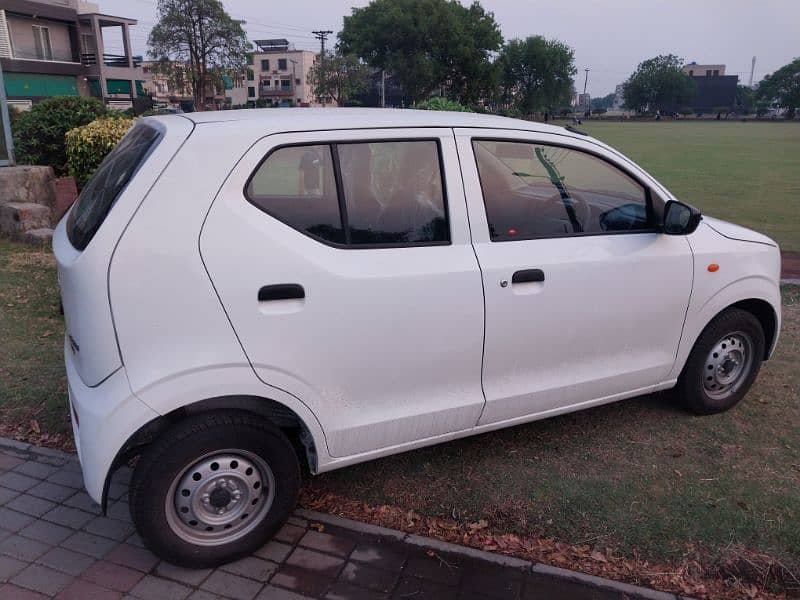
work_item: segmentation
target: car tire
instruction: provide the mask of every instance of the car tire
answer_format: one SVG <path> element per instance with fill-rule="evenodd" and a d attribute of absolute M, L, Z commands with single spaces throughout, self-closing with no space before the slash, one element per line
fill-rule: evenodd
<path fill-rule="evenodd" d="M 758 373 L 765 353 L 765 336 L 760 322 L 752 313 L 736 308 L 730 308 L 721 313 L 708 324 L 697 340 L 688 358 L 674 392 L 693 413 L 707 415 L 723 412 L 735 406 L 748 392 Z"/>
<path fill-rule="evenodd" d="M 268 421 L 243 411 L 215 411 L 188 417 L 165 430 L 144 452 L 134 470 L 129 495 L 131 515 L 137 530 L 145 545 L 159 557 L 175 565 L 196 568 L 217 566 L 252 553 L 268 541 L 280 528 L 296 505 L 300 481 L 299 460 L 290 442 L 281 430 Z"/>

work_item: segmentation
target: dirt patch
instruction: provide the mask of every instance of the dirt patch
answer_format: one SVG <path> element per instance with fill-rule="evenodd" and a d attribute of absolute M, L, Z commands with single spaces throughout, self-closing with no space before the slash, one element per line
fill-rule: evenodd
<path fill-rule="evenodd" d="M 781 277 L 783 279 L 800 279 L 800 252 L 781 251 L 782 262 Z"/>

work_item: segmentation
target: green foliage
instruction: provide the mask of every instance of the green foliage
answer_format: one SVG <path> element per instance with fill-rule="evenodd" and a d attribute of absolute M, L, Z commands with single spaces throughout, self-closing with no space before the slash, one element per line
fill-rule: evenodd
<path fill-rule="evenodd" d="M 71 129 L 87 124 L 96 119 L 112 113 L 98 99 L 73 96 L 50 98 L 36 104 L 31 109 L 16 116 L 12 127 L 16 159 L 21 164 L 50 165 L 57 175 L 61 176 L 67 173 L 67 160 L 65 144 L 65 134 Z"/>
<path fill-rule="evenodd" d="M 416 104 L 414 108 L 424 110 L 451 111 L 458 112 L 473 112 L 470 108 L 459 103 L 442 97 L 436 97 Z"/>
<path fill-rule="evenodd" d="M 525 114 L 531 114 L 538 111 L 553 111 L 570 102 L 573 86 L 573 77 L 577 71 L 574 65 L 574 51 L 567 45 L 557 40 L 548 40 L 541 36 L 532 36 L 523 40 L 515 39 L 508 42 L 503 48 L 498 61 L 500 90 L 499 97 L 501 103 L 507 107 L 515 106 Z"/>
<path fill-rule="evenodd" d="M 737 85 L 735 104 L 738 111 L 744 114 L 748 114 L 752 113 L 755 107 L 756 95 L 754 90 L 747 86 L 741 85 Z"/>
<path fill-rule="evenodd" d="M 194 97 L 196 110 L 204 110 L 206 93 L 214 83 L 217 72 L 227 70 L 243 71 L 247 62 L 250 46 L 241 22 L 230 17 L 219 0 L 158 0 L 159 21 L 151 31 L 148 40 L 149 52 L 163 65 L 169 65 L 171 61 L 181 61 L 180 73 L 171 67 L 170 76 L 184 78 L 184 82 L 191 87 Z"/>
<path fill-rule="evenodd" d="M 782 67 L 773 73 L 768 75 L 757 85 L 757 98 L 763 102 L 776 104 L 781 107 L 792 109 L 800 107 L 800 58 L 796 58 L 790 63 Z"/>
<path fill-rule="evenodd" d="M 337 53 L 327 52 L 323 60 L 318 58 L 308 75 L 308 81 L 318 99 L 332 98 L 338 106 L 342 106 L 354 96 L 368 89 L 369 83 L 370 69 L 354 55 L 350 54 L 345 55 Z"/>
<path fill-rule="evenodd" d="M 694 95 L 696 87 L 691 78 L 682 71 L 683 60 L 675 55 L 660 55 L 640 63 L 635 71 L 624 85 L 624 91 L 625 103 L 627 107 L 641 112 L 650 112 L 672 110 L 676 107 L 688 104 Z"/>
<path fill-rule="evenodd" d="M 66 143 L 67 165 L 69 172 L 75 179 L 78 186 L 83 187 L 103 160 L 135 123 L 135 119 L 109 118 L 94 120 L 86 125 L 72 129 L 66 135 Z"/>
<path fill-rule="evenodd" d="M 616 97 L 616 93 L 612 93 L 600 98 L 592 98 L 591 103 L 592 109 L 605 109 L 604 112 L 606 112 L 612 105 Z"/>
<path fill-rule="evenodd" d="M 477 0 L 467 8 L 455 0 L 374 0 L 364 8 L 354 8 L 351 15 L 344 18 L 343 28 L 339 35 L 340 49 L 343 54 L 355 54 L 372 67 L 384 69 L 394 77 L 413 103 L 425 99 L 436 89 L 444 88 L 449 98 L 471 105 L 491 91 L 494 79 L 490 57 L 502 44 L 502 36 L 492 13 L 486 12 Z"/>

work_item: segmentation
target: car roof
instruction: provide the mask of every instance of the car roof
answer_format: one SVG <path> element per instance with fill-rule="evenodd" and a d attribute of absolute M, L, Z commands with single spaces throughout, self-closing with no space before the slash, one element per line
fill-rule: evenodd
<path fill-rule="evenodd" d="M 404 109 L 360 108 L 333 108 L 276 108 L 231 110 L 185 113 L 177 117 L 189 119 L 196 124 L 213 123 L 237 123 L 258 126 L 259 130 L 284 131 L 339 129 L 414 127 L 453 127 L 510 129 L 564 134 L 564 128 L 535 122 L 477 113 Z"/>

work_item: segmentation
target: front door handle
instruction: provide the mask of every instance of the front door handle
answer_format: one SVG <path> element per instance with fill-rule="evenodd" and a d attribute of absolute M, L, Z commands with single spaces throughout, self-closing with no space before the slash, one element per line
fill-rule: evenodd
<path fill-rule="evenodd" d="M 301 299 L 305 298 L 305 292 L 303 287 L 298 284 L 275 284 L 261 287 L 258 292 L 258 302 L 293 299 Z"/>
<path fill-rule="evenodd" d="M 544 272 L 540 269 L 526 269 L 517 271 L 513 275 L 512 280 L 512 284 L 534 282 L 543 282 L 545 279 Z"/>

